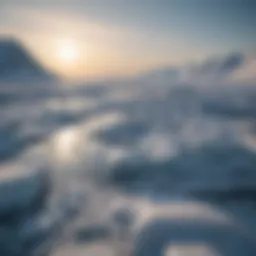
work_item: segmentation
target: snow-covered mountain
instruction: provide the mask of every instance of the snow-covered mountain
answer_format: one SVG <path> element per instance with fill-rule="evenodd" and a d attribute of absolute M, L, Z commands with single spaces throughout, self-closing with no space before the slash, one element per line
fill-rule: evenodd
<path fill-rule="evenodd" d="M 0 38 L 0 80 L 14 80 L 19 79 L 17 80 L 29 78 L 38 79 L 50 79 L 54 76 L 43 67 L 37 61 L 20 42 L 12 38 Z"/>

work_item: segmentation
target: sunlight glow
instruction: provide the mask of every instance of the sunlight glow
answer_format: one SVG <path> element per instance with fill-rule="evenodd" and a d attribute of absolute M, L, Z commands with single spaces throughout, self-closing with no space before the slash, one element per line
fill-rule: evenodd
<path fill-rule="evenodd" d="M 73 42 L 63 42 L 59 44 L 58 51 L 58 56 L 60 60 L 60 61 L 68 63 L 73 63 L 77 61 L 79 56 L 79 50 L 77 45 Z"/>

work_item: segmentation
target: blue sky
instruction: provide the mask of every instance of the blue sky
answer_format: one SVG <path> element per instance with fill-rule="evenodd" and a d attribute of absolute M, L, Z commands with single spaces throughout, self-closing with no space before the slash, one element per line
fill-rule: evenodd
<path fill-rule="evenodd" d="M 42 56 L 46 51 L 43 42 L 47 45 L 47 38 L 60 37 L 70 37 L 80 41 L 86 40 L 87 46 L 100 44 L 91 51 L 105 57 L 103 51 L 104 47 L 108 59 L 114 56 L 112 65 L 120 65 L 128 70 L 131 65 L 140 67 L 152 66 L 181 63 L 196 59 L 205 58 L 210 55 L 220 54 L 230 51 L 254 52 L 256 44 L 256 35 L 255 31 L 256 21 L 256 1 L 204 0 L 74 0 L 40 0 L 36 1 L 0 0 L 0 32 L 13 34 L 19 37 L 36 53 L 33 42 L 42 35 L 40 41 L 41 57 L 45 62 L 49 61 Z M 72 27 L 59 34 L 60 26 L 63 22 L 76 24 L 77 30 Z M 95 23 L 102 31 L 91 32 Z M 50 21 L 51 17 L 56 26 L 51 26 L 50 22 L 44 25 L 44 20 Z M 82 25 L 87 26 L 91 25 L 91 29 L 81 29 Z M 102 33 L 101 37 L 93 35 Z M 100 41 L 105 40 L 105 46 Z M 111 65 L 110 60 L 105 65 Z M 113 73 L 117 70 L 113 68 Z"/>

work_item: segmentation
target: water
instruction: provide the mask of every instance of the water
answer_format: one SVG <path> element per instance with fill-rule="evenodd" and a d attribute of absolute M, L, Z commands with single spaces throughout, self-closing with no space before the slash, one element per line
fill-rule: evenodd
<path fill-rule="evenodd" d="M 176 252 L 178 246 L 185 252 L 187 246 L 201 247 L 213 243 L 208 255 L 255 255 L 252 246 L 255 240 L 256 160 L 256 100 L 256 88 L 247 85 L 199 86 L 162 84 L 158 86 L 132 82 L 124 85 L 120 83 L 115 85 L 103 84 L 77 86 L 73 85 L 9 85 L 1 84 L 0 99 L 0 142 L 0 223 L 0 237 L 4 234 L 10 234 L 3 238 L 3 255 L 76 255 L 111 255 L 130 255 L 135 247 L 137 255 L 148 255 L 151 250 L 159 250 L 170 237 L 175 243 L 171 255 L 184 255 Z M 121 222 L 126 220 L 126 213 L 131 214 L 131 223 L 125 227 L 113 218 L 118 211 L 125 212 L 121 216 Z M 158 230 L 161 225 L 168 227 L 160 236 Z M 141 251 L 137 248 L 148 241 Z M 246 247 L 243 254 L 241 250 Z M 160 219 L 161 223 L 155 222 Z"/>

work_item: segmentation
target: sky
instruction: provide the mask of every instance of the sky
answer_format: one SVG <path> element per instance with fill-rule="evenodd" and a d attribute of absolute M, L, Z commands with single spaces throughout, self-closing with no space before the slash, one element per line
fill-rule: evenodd
<path fill-rule="evenodd" d="M 190 62 L 199 61 L 213 55 L 223 54 L 234 51 L 249 53 L 255 52 L 256 40 L 255 28 L 256 24 L 256 1 L 252 0 L 160 0 L 15 0 L 0 0 L 0 35 L 16 37 L 48 68 L 60 74 L 73 77 L 125 76 L 157 67 L 172 65 L 182 65 Z"/>

